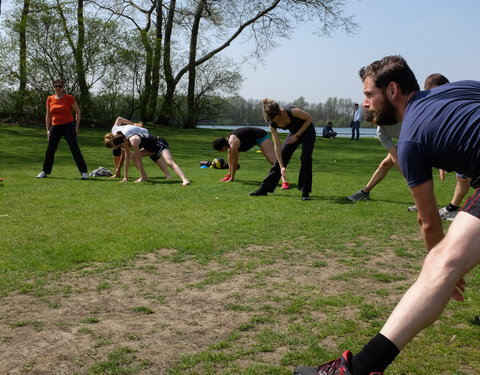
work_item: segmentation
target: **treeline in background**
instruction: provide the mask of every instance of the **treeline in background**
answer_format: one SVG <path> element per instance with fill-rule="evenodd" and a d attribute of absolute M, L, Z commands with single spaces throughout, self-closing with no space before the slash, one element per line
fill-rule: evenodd
<path fill-rule="evenodd" d="M 42 123 L 45 115 L 45 99 L 52 93 L 51 82 L 55 79 L 63 79 L 68 93 L 74 95 L 81 108 L 83 123 L 108 126 L 116 116 L 122 116 L 156 125 L 192 128 L 200 124 L 253 125 L 262 123 L 261 105 L 259 99 L 244 99 L 237 95 L 243 79 L 239 71 L 239 63 L 225 56 L 223 52 L 235 42 L 247 43 L 253 47 L 244 59 L 260 61 L 278 44 L 274 41 L 287 37 L 300 22 L 316 22 L 320 36 L 337 29 L 351 34 L 358 26 L 344 13 L 346 1 L 340 0 L 330 4 L 320 0 L 301 2 L 294 0 L 137 0 L 13 0 L 0 3 L 3 21 L 0 27 L 0 121 Z M 280 103 L 295 105 L 311 113 L 317 125 L 330 120 L 337 126 L 348 126 L 353 114 L 353 104 L 350 99 L 329 98 L 326 103 L 307 103 L 303 97 L 291 103 Z"/>

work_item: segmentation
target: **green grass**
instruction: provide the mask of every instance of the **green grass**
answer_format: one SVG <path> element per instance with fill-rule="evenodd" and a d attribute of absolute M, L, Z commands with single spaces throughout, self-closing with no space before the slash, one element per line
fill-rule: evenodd
<path fill-rule="evenodd" d="M 63 140 L 57 152 L 52 175 L 45 180 L 34 179 L 42 165 L 47 138 L 41 128 L 0 125 L 0 175 L 6 180 L 0 186 L 0 296 L 18 293 L 36 296 L 55 308 L 74 291 L 67 285 L 54 290 L 51 281 L 61 279 L 66 272 L 110 272 L 109 277 L 95 286 L 98 294 L 107 294 L 115 285 L 115 272 L 129 264 L 135 257 L 162 249 L 173 250 L 164 258 L 178 263 L 191 262 L 205 268 L 214 262 L 225 267 L 210 270 L 202 281 L 183 285 L 177 292 L 192 288 L 198 291 L 227 282 L 239 275 L 252 275 L 251 290 L 273 289 L 264 299 L 231 300 L 224 306 L 228 311 L 248 314 L 249 318 L 227 337 L 188 355 L 179 354 L 168 374 L 289 374 L 293 365 L 314 365 L 338 355 L 340 347 L 358 351 L 366 340 L 378 331 L 396 301 L 373 303 L 405 290 L 419 270 L 425 252 L 414 215 L 405 209 L 413 203 L 400 171 L 394 170 L 371 194 L 372 201 L 352 204 L 344 198 L 364 186 L 386 153 L 376 139 L 364 139 L 354 143 L 346 139 L 318 139 L 314 155 L 313 201 L 303 202 L 297 190 L 278 191 L 267 197 L 252 197 L 248 195 L 266 175 L 269 167 L 262 154 L 251 151 L 242 155 L 236 183 L 220 183 L 225 171 L 199 168 L 199 162 L 221 156 L 211 149 L 211 141 L 227 132 L 214 130 L 151 129 L 152 133 L 166 138 L 170 143 L 173 156 L 191 181 L 191 186 L 182 187 L 179 179 L 165 180 L 160 170 L 148 158 L 143 161 L 151 180 L 143 184 L 124 183 L 104 178 L 81 181 L 67 146 Z M 468 277 L 467 302 L 462 304 L 451 303 L 439 322 L 411 343 L 389 369 L 389 374 L 435 374 L 440 359 L 445 374 L 472 374 L 480 370 L 478 361 L 480 294 L 480 273 L 477 268 Z M 279 280 L 273 287 L 266 280 L 282 270 L 257 272 L 259 267 L 268 268 L 281 260 L 293 267 L 300 263 L 311 278 L 327 270 L 331 260 L 343 269 L 331 282 L 335 287 L 324 296 L 316 285 L 290 285 L 288 280 Z M 123 347 L 107 354 L 106 359 L 89 368 L 88 374 L 137 373 L 151 364 L 146 360 L 138 359 L 134 349 Z M 90 170 L 103 166 L 112 168 L 111 152 L 102 145 L 103 129 L 80 129 L 80 145 Z M 443 183 L 435 183 L 439 204 L 447 204 L 454 189 L 455 178 L 451 176 Z M 251 246 L 261 246 L 263 250 L 231 264 L 228 256 Z M 290 184 L 295 185 L 299 165 L 299 151 L 286 171 Z M 146 291 L 145 296 L 161 304 L 169 304 L 160 292 Z M 33 326 L 42 330 L 41 322 L 11 321 L 11 327 Z M 282 347 L 284 351 L 279 362 L 269 363 L 268 355 Z M 156 315 L 151 307 L 131 306 L 140 315 Z M 101 323 L 98 318 L 89 316 L 83 323 Z M 327 317 L 322 322 L 314 317 L 319 310 Z M 161 272 L 152 264 L 145 272 Z M 130 334 L 130 341 L 143 340 L 136 334 Z M 395 255 L 394 260 L 385 256 L 388 249 Z M 133 279 L 133 283 L 142 285 L 143 279 Z M 89 333 L 90 329 L 84 326 L 80 332 Z M 425 346 L 432 358 L 426 359 Z"/>
<path fill-rule="evenodd" d="M 52 176 L 42 180 L 33 178 L 41 170 L 47 139 L 42 128 L 0 126 L 0 157 L 2 161 L 1 175 L 6 179 L 0 187 L 1 206 L 0 290 L 6 291 L 19 288 L 25 280 L 36 280 L 53 272 L 81 268 L 93 262 L 115 263 L 127 261 L 136 255 L 162 248 L 176 249 L 175 257 L 179 262 L 190 257 L 199 262 L 207 262 L 222 254 L 251 244 L 262 245 L 280 244 L 302 238 L 309 244 L 321 243 L 332 250 L 339 250 L 338 235 L 344 242 L 363 243 L 361 236 L 377 238 L 404 230 L 415 231 L 416 227 L 405 207 L 412 202 L 397 170 L 372 193 L 374 201 L 369 204 L 349 204 L 344 197 L 363 185 L 384 153 L 376 140 L 364 140 L 353 145 L 342 139 L 332 140 L 318 139 L 315 155 L 313 202 L 301 202 L 297 190 L 279 191 L 269 197 L 250 198 L 248 193 L 256 188 L 269 168 L 261 154 L 252 151 L 241 156 L 241 166 L 236 183 L 221 183 L 217 181 L 225 171 L 199 168 L 199 160 L 210 160 L 220 155 L 211 149 L 211 140 L 225 132 L 213 130 L 187 130 L 153 129 L 152 133 L 164 136 L 170 143 L 174 158 L 192 181 L 192 186 L 182 187 L 177 179 L 166 181 L 157 167 L 147 159 L 143 162 L 152 180 L 143 184 L 123 183 L 103 178 L 81 181 L 67 146 L 63 140 L 57 152 Z M 96 129 L 80 129 L 80 145 L 90 170 L 99 166 L 112 167 L 111 151 L 102 147 L 103 130 Z M 294 156 L 288 171 L 288 178 L 294 185 L 299 167 L 298 155 Z M 98 288 L 109 288 L 106 284 Z"/>

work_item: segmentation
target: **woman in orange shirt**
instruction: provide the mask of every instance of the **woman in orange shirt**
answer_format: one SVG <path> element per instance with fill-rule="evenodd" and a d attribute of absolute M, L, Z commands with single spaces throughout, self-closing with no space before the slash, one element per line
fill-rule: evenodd
<path fill-rule="evenodd" d="M 79 171 L 81 175 L 81 179 L 88 179 L 87 167 L 85 161 L 78 145 L 77 137 L 80 120 L 80 110 L 73 96 L 65 93 L 63 81 L 56 79 L 53 83 L 55 94 L 48 97 L 46 103 L 46 116 L 45 123 L 47 132 L 48 142 L 43 169 L 37 176 L 37 178 L 45 178 L 51 173 L 54 161 L 55 153 L 62 136 L 66 139 Z M 75 120 L 72 112 L 75 112 Z"/>

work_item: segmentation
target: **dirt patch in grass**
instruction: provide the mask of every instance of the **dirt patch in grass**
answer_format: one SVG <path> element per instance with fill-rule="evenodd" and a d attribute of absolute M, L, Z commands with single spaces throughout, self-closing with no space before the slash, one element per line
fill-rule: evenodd
<path fill-rule="evenodd" d="M 203 265 L 191 260 L 179 263 L 172 261 L 175 250 L 167 249 L 144 255 L 129 263 L 115 268 L 107 268 L 103 265 L 95 265 L 81 271 L 63 274 L 51 281 L 39 291 L 23 294 L 17 293 L 1 299 L 0 314 L 0 374 L 88 374 L 117 373 L 107 368 L 122 368 L 122 374 L 165 374 L 171 367 L 179 364 L 183 356 L 201 353 L 216 345 L 232 346 L 240 340 L 245 350 L 255 343 L 255 324 L 265 324 L 288 337 L 284 328 L 293 322 L 310 319 L 317 322 L 327 322 L 329 314 L 318 309 L 301 309 L 302 298 L 309 301 L 345 293 L 363 294 L 371 288 L 372 280 L 358 278 L 353 284 L 335 277 L 357 268 L 342 263 L 328 251 L 304 252 L 290 249 L 266 247 L 252 247 L 227 254 L 217 261 Z M 291 350 L 287 344 L 280 343 L 270 348 L 235 360 L 240 368 L 244 362 L 281 366 L 282 358 Z M 395 280 L 382 286 L 388 293 L 382 297 L 383 304 L 388 299 L 397 300 L 403 286 L 409 284 L 408 280 Z M 378 258 L 372 257 L 362 268 L 377 267 Z M 350 307 L 344 311 L 347 318 L 355 318 L 354 308 Z M 385 263 L 393 263 L 393 253 L 384 256 Z M 414 276 L 414 272 L 404 277 L 408 279 Z M 371 299 L 378 298 L 373 292 Z M 396 267 L 400 268 L 396 257 Z M 327 336 L 323 342 L 329 343 Z"/>

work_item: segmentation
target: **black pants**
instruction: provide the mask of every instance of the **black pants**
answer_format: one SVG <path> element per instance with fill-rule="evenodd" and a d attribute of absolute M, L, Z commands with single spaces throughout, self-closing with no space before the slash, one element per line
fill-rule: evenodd
<path fill-rule="evenodd" d="M 300 144 L 302 145 L 302 150 L 300 158 L 301 162 L 301 166 L 298 178 L 298 183 L 297 188 L 303 192 L 301 193 L 310 193 L 312 189 L 312 167 L 313 161 L 312 156 L 316 138 L 316 133 L 315 129 L 312 125 L 303 133 L 295 143 L 291 144 L 284 143 L 281 150 L 283 162 L 285 167 L 287 166 L 293 154 Z M 280 167 L 277 160 L 272 166 L 267 176 L 260 185 L 261 190 L 272 193 L 276 188 L 281 177 Z"/>
<path fill-rule="evenodd" d="M 87 167 L 85 161 L 78 145 L 76 130 L 76 124 L 73 122 L 65 124 L 50 126 L 50 135 L 43 165 L 43 170 L 47 175 L 51 173 L 54 161 L 55 153 L 62 136 L 66 139 L 77 166 L 80 173 L 87 173 Z"/>
<path fill-rule="evenodd" d="M 360 121 L 352 121 L 352 135 L 351 139 L 354 140 L 358 140 L 359 138 Z"/>

